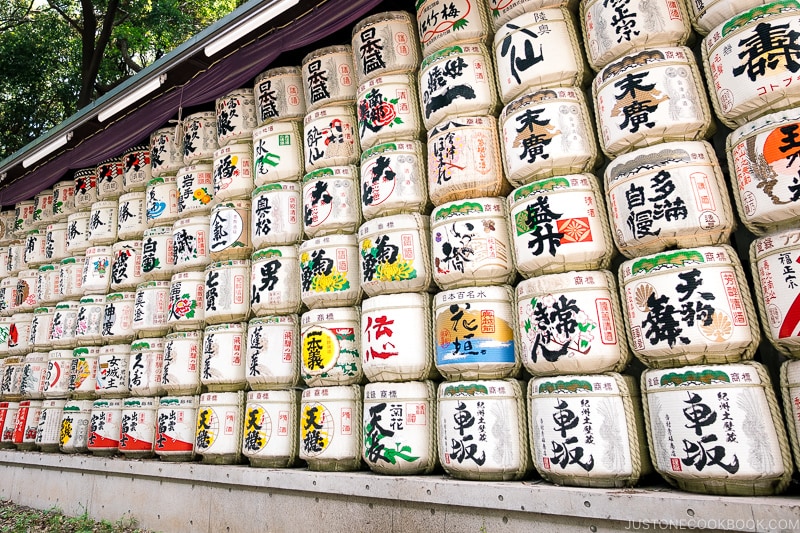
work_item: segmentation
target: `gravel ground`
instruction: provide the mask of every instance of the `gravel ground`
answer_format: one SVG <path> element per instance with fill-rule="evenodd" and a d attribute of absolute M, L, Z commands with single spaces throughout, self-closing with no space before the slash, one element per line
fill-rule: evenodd
<path fill-rule="evenodd" d="M 11 500 L 0 500 L 0 533 L 153 533 L 138 528 L 135 519 L 123 518 L 114 523 L 105 520 L 97 522 L 93 520 L 85 513 L 78 517 L 67 517 L 58 509 L 39 510 L 14 504 Z"/>

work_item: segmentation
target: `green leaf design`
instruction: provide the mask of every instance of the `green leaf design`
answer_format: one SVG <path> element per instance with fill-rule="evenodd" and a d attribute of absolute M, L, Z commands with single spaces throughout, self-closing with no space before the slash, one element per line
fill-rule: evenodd
<path fill-rule="evenodd" d="M 467 19 L 462 18 L 454 23 L 453 25 L 453 29 L 456 30 L 461 30 L 467 27 L 467 26 L 469 22 Z"/>

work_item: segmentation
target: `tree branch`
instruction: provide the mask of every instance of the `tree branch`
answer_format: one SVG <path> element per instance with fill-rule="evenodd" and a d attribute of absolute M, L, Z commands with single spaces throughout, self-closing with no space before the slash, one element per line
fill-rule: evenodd
<path fill-rule="evenodd" d="M 123 38 L 116 39 L 116 45 L 120 52 L 122 56 L 124 62 L 129 68 L 135 72 L 141 71 L 143 67 L 134 61 L 129 51 L 129 45 L 128 40 Z"/>

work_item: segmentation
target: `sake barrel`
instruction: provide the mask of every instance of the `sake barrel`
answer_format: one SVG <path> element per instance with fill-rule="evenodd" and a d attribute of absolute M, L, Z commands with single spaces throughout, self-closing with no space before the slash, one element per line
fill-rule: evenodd
<path fill-rule="evenodd" d="M 431 297 L 426 293 L 404 293 L 376 296 L 366 299 L 362 302 L 361 313 L 361 350 L 364 374 L 372 382 L 419 381 L 438 377 L 433 358 L 431 322 Z M 418 331 L 421 335 L 403 335 L 409 331 Z"/>
<path fill-rule="evenodd" d="M 219 261 L 235 259 L 249 259 L 253 249 L 251 241 L 251 200 L 233 200 L 220 203 L 214 206 L 210 217 L 209 236 L 209 253 L 211 261 Z"/>
<path fill-rule="evenodd" d="M 189 271 L 173 274 L 171 281 L 167 323 L 175 331 L 185 331 L 202 328 L 204 320 L 204 302 L 205 274 L 201 271 Z"/>
<path fill-rule="evenodd" d="M 91 211 L 81 211 L 68 215 L 67 240 L 67 253 L 72 254 L 81 253 L 91 246 L 89 242 Z"/>
<path fill-rule="evenodd" d="M 230 322 L 206 327 L 203 336 L 203 347 L 200 372 L 200 381 L 207 391 L 229 391 L 244 390 L 247 384 L 243 357 L 246 352 L 247 323 Z"/>
<path fill-rule="evenodd" d="M 436 421 L 436 387 L 433 381 L 411 381 L 399 383 L 370 383 L 365 386 L 362 426 L 364 443 L 362 450 L 363 458 L 369 468 L 374 472 L 387 475 L 410 475 L 431 473 L 438 463 Z"/>
<path fill-rule="evenodd" d="M 53 321 L 53 317 L 55 313 L 55 306 L 51 307 L 39 307 L 34 310 L 31 324 L 29 342 L 32 349 L 37 350 L 43 350 L 47 351 L 53 348 L 51 337 L 51 330 Z"/>
<path fill-rule="evenodd" d="M 297 461 L 298 453 L 299 424 L 298 419 L 301 392 L 297 390 L 277 390 L 273 391 L 252 391 L 247 394 L 242 441 L 242 454 L 249 459 L 250 465 L 255 467 L 284 468 L 292 466 Z"/>
<path fill-rule="evenodd" d="M 416 15 L 418 30 L 423 56 L 427 56 L 431 53 L 456 43 L 477 42 L 486 42 L 492 33 L 493 28 L 488 9 L 488 4 L 482 2 L 478 3 L 467 0 L 457 0 L 446 5 L 442 5 L 434 0 L 418 0 L 416 8 Z"/>
<path fill-rule="evenodd" d="M 587 78 L 588 71 L 573 18 L 568 9 L 554 7 L 521 14 L 499 28 L 494 36 L 494 54 L 501 100 L 506 104 L 533 89 L 559 87 L 582 86 Z"/>
<path fill-rule="evenodd" d="M 33 317 L 33 313 L 14 313 L 11 317 L 11 323 L 9 328 L 8 347 L 8 351 L 9 355 L 26 355 L 32 348 L 29 341 L 30 337 L 30 329 Z"/>
<path fill-rule="evenodd" d="M 45 263 L 48 259 L 46 253 L 46 232 L 34 229 L 26 233 L 24 260 L 28 267 L 37 267 Z"/>
<path fill-rule="evenodd" d="M 149 181 L 146 188 L 146 214 L 147 224 L 150 228 L 164 224 L 172 223 L 179 218 L 177 176 L 172 175 L 153 178 Z"/>
<path fill-rule="evenodd" d="M 120 398 L 128 396 L 129 391 L 127 371 L 128 372 L 131 349 L 131 344 L 114 344 L 100 347 L 98 358 L 98 368 L 96 380 L 96 394 L 101 398 Z"/>
<path fill-rule="evenodd" d="M 360 309 L 356 307 L 314 309 L 303 314 L 301 320 L 300 340 L 301 352 L 301 370 L 304 381 L 310 387 L 359 384 L 363 379 L 363 369 L 360 351 Z"/>
<path fill-rule="evenodd" d="M 798 193 L 798 172 L 800 165 L 796 160 L 800 143 L 795 137 L 795 132 L 800 125 L 800 112 L 791 109 L 765 115 L 738 128 L 728 135 L 726 149 L 731 178 L 735 177 L 733 193 L 739 218 L 750 231 L 760 236 L 769 232 L 796 227 L 800 218 L 800 197 Z"/>
<path fill-rule="evenodd" d="M 604 2 L 600 0 L 590 0 L 581 3 L 580 20 L 585 38 L 587 58 L 591 67 L 598 71 L 610 62 L 639 50 L 665 47 L 686 45 L 692 35 L 691 23 L 683 1 L 655 3 L 640 0 L 635 2 Z"/>
<path fill-rule="evenodd" d="M 192 217 L 179 219 L 173 224 L 172 231 L 174 261 L 173 272 L 178 272 L 187 269 L 195 269 L 204 267 L 211 262 L 209 247 L 209 216 L 193 216 Z"/>
<path fill-rule="evenodd" d="M 157 280 L 161 281 L 169 279 L 173 273 L 175 261 L 172 226 L 158 226 L 147 229 L 143 234 L 141 263 L 142 275 L 145 280 L 152 281 Z"/>
<path fill-rule="evenodd" d="M 10 275 L 15 275 L 27 267 L 25 263 L 25 253 L 26 247 L 24 241 L 17 241 L 13 244 L 9 245 L 8 250 L 7 270 Z"/>
<path fill-rule="evenodd" d="M 113 255 L 113 248 L 110 246 L 92 246 L 86 250 L 84 266 L 82 277 L 82 287 L 85 294 L 105 294 L 109 289 L 111 280 Z"/>
<path fill-rule="evenodd" d="M 220 148 L 214 152 L 213 174 L 214 186 L 214 201 L 225 201 L 234 199 L 249 198 L 254 187 L 253 166 L 253 146 L 249 141 L 228 145 Z"/>
<path fill-rule="evenodd" d="M 195 452 L 202 456 L 202 462 L 210 464 L 238 464 L 241 460 L 241 449 L 244 408 L 244 392 L 212 392 L 200 395 L 197 413 L 195 440 Z"/>
<path fill-rule="evenodd" d="M 118 202 L 115 200 L 99 201 L 92 204 L 89 226 L 89 232 L 88 241 L 93 246 L 110 245 L 117 241 L 118 219 Z"/>
<path fill-rule="evenodd" d="M 155 430 L 157 417 L 158 397 L 136 397 L 123 400 L 120 425 L 119 450 L 126 458 L 146 458 L 154 456 Z"/>
<path fill-rule="evenodd" d="M 504 170 L 509 181 L 517 187 L 545 177 L 592 171 L 599 163 L 599 154 L 594 132 L 593 122 L 583 92 L 576 87 L 531 90 L 505 105 L 499 118 Z"/>
<path fill-rule="evenodd" d="M 796 464 L 800 458 L 800 363 L 796 360 L 787 360 L 780 365 L 780 378 L 781 396 L 783 404 L 785 421 L 793 456 Z"/>
<path fill-rule="evenodd" d="M 13 441 L 13 437 L 16 424 L 16 419 L 19 408 L 19 401 L 2 401 L 0 404 L 0 428 L 0 448 L 14 448 Z"/>
<path fill-rule="evenodd" d="M 370 220 L 378 216 L 395 214 L 403 212 L 412 213 L 417 212 L 422 213 L 426 210 L 428 202 L 427 181 L 425 174 L 425 147 L 421 141 L 399 141 L 379 144 L 362 152 L 360 172 L 361 188 L 361 205 L 364 219 Z"/>
<path fill-rule="evenodd" d="M 302 119 L 306 112 L 302 71 L 299 66 L 284 66 L 270 69 L 261 73 L 255 77 L 254 86 L 254 92 L 257 122 L 259 126 L 280 122 Z M 255 130 L 253 134 L 255 140 Z"/>
<path fill-rule="evenodd" d="M 19 312 L 32 311 L 39 305 L 37 297 L 38 291 L 38 269 L 27 269 L 19 272 L 17 279 L 17 287 L 16 296 L 17 298 L 16 307 Z"/>
<path fill-rule="evenodd" d="M 305 159 L 305 172 L 310 172 L 314 170 L 333 166 L 354 165 L 359 161 L 361 147 L 358 139 L 356 115 L 354 105 L 334 105 L 308 112 L 304 120 L 303 138 L 304 142 L 303 151 Z"/>
<path fill-rule="evenodd" d="M 40 305 L 51 305 L 63 299 L 63 297 L 60 292 L 61 283 L 60 278 L 60 263 L 42 265 L 39 269 L 37 275 L 37 300 Z"/>
<path fill-rule="evenodd" d="M 57 223 L 66 221 L 69 214 L 75 212 L 75 186 L 73 180 L 63 180 L 53 184 L 53 191 L 52 220 Z"/>
<path fill-rule="evenodd" d="M 512 189 L 503 176 L 501 151 L 496 118 L 492 116 L 459 117 L 461 118 L 443 122 L 428 132 L 427 153 L 428 187 L 431 202 L 436 206 L 452 201 L 468 198 L 505 195 Z"/>
<path fill-rule="evenodd" d="M 195 427 L 197 416 L 198 396 L 166 396 L 160 398 L 157 413 L 156 433 L 154 449 L 155 454 L 163 461 L 190 461 L 194 456 Z"/>
<path fill-rule="evenodd" d="M 11 275 L 8 269 L 8 257 L 9 251 L 7 246 L 0 246 L 0 279 L 4 279 Z"/>
<path fill-rule="evenodd" d="M 368 16 L 360 20 L 353 26 L 351 42 L 356 79 L 359 84 L 383 75 L 401 73 L 413 74 L 418 67 L 421 57 L 416 21 L 411 14 L 405 11 L 385 11 Z"/>
<path fill-rule="evenodd" d="M 205 324 L 216 324 L 241 320 L 246 320 L 250 314 L 250 278 L 251 274 L 250 259 L 246 260 L 232 260 L 216 262 L 207 266 L 205 270 L 205 291 L 204 295 L 205 307 Z"/>
<path fill-rule="evenodd" d="M 198 361 L 202 347 L 202 330 L 179 332 L 168 334 L 165 338 L 165 344 L 163 362 L 163 369 L 161 382 L 163 389 L 167 395 L 183 395 L 198 394 L 201 385 L 199 375 Z"/>
<path fill-rule="evenodd" d="M 795 268 L 796 262 L 800 257 L 800 231 L 794 229 L 772 234 L 754 240 L 750 246 L 750 262 L 753 276 L 756 302 L 766 337 L 777 351 L 786 356 L 800 358 L 800 318 L 795 301 L 800 299 L 800 286 L 796 278 L 799 268 Z"/>
<path fill-rule="evenodd" d="M 516 352 L 517 348 L 513 334 L 512 290 L 509 285 L 467 287 L 441 292 L 434 296 L 433 311 L 434 344 L 437 368 L 446 380 L 473 379 L 490 379 L 512 377 L 516 375 L 522 366 Z"/>
<path fill-rule="evenodd" d="M 30 352 L 25 358 L 22 367 L 21 374 L 20 393 L 26 398 L 36 400 L 40 400 L 44 398 L 44 389 L 47 383 L 48 354 L 44 352 Z"/>
<path fill-rule="evenodd" d="M 365 150 L 377 144 L 390 141 L 419 139 L 425 132 L 421 117 L 416 75 L 412 73 L 405 74 L 383 75 L 364 82 L 358 88 L 356 104 L 361 150 Z"/>
<path fill-rule="evenodd" d="M 137 286 L 134 307 L 132 328 L 138 337 L 159 336 L 164 335 L 169 332 L 168 315 L 168 309 L 170 293 L 170 281 L 153 281 L 142 282 Z"/>
<path fill-rule="evenodd" d="M 348 45 L 334 45 L 321 48 L 307 54 L 302 61 L 303 92 L 305 97 L 306 112 L 309 113 L 320 108 L 344 104 L 352 104 L 356 97 L 356 81 L 354 74 L 352 47 Z"/>
<path fill-rule="evenodd" d="M 632 377 L 614 373 L 601 374 L 584 374 L 533 378 L 528 385 L 527 397 L 529 418 L 528 423 L 534 467 L 544 479 L 562 486 L 597 487 L 613 487 L 617 488 L 635 486 L 642 477 L 653 471 L 648 453 L 638 386 Z"/>
<path fill-rule="evenodd" d="M 102 330 L 103 343 L 115 343 L 122 342 L 129 343 L 135 338 L 136 334 L 133 328 L 133 323 L 135 303 L 135 291 L 125 291 L 107 294 L 106 300 Z"/>
<path fill-rule="evenodd" d="M 3 379 L 0 385 L 0 393 L 5 400 L 20 401 L 23 397 L 21 392 L 22 376 L 22 372 L 24 364 L 24 356 L 14 356 L 6 357 L 3 361 Z"/>
<path fill-rule="evenodd" d="M 22 235 L 34 228 L 34 223 L 35 201 L 31 199 L 18 202 L 15 206 L 15 231 L 18 235 Z"/>
<path fill-rule="evenodd" d="M 601 149 L 612 158 L 632 150 L 665 142 L 698 140 L 706 138 L 713 132 L 713 120 L 698 68 L 691 50 L 685 47 L 664 47 L 650 49 L 628 55 L 610 63 L 597 74 L 592 87 Z"/>
<path fill-rule="evenodd" d="M 303 228 L 306 235 L 310 238 L 318 237 L 334 233 L 356 233 L 361 222 L 361 214 L 358 187 L 358 171 L 356 167 L 350 165 L 323 168 L 307 173 L 303 178 L 302 198 L 303 202 Z"/>
<path fill-rule="evenodd" d="M 68 236 L 68 222 L 52 223 L 47 226 L 45 236 L 45 256 L 48 262 L 59 261 L 68 256 L 67 248 Z"/>
<path fill-rule="evenodd" d="M 526 428 L 526 406 L 522 390 L 522 382 L 510 379 L 504 380 L 440 382 L 438 389 L 438 455 L 443 468 L 449 475 L 457 479 L 490 480 L 518 480 L 528 474 L 531 466 L 529 446 Z"/>
<path fill-rule="evenodd" d="M 399 214 L 376 218 L 361 225 L 358 235 L 361 260 L 361 285 L 367 295 L 372 296 L 405 292 L 427 292 L 433 285 L 429 241 L 430 229 L 427 217 L 415 212 L 415 214 Z"/>
<path fill-rule="evenodd" d="M 315 387 L 303 390 L 300 408 L 299 435 L 299 458 L 306 461 L 311 471 L 349 471 L 358 470 L 362 461 L 362 388 L 358 385 Z"/>
<path fill-rule="evenodd" d="M 303 132 L 303 115 L 297 120 L 268 124 L 253 131 L 253 174 L 255 187 L 270 183 L 285 181 L 298 181 L 304 173 Z"/>
<path fill-rule="evenodd" d="M 113 245 L 112 250 L 113 258 L 110 285 L 110 290 L 115 291 L 135 288 L 140 283 L 144 280 L 142 269 L 143 240 L 127 240 L 117 242 Z"/>
<path fill-rule="evenodd" d="M 106 298 L 106 294 L 101 295 L 91 295 L 82 297 L 79 302 L 78 311 L 78 317 L 76 327 L 76 340 L 81 346 L 95 345 L 103 344 L 103 335 L 102 337 Z"/>
<path fill-rule="evenodd" d="M 651 368 L 663 368 L 694 364 L 717 364 L 751 359 L 760 341 L 760 332 L 754 308 L 739 260 L 730 245 L 690 248 L 650 255 L 622 263 L 619 273 L 621 289 L 625 299 L 625 323 L 633 354 Z"/>
<path fill-rule="evenodd" d="M 117 199 L 123 192 L 123 164 L 121 158 L 112 158 L 102 162 L 96 167 L 97 187 L 98 201 Z"/>
<path fill-rule="evenodd" d="M 19 405 L 19 409 L 17 415 L 13 439 L 14 444 L 18 450 L 34 450 L 36 447 L 35 442 L 38 425 L 41 412 L 42 400 L 22 400 Z"/>
<path fill-rule="evenodd" d="M 77 210 L 91 209 L 91 205 L 98 200 L 97 191 L 97 179 L 94 167 L 75 170 L 74 178 L 74 203 Z"/>
<path fill-rule="evenodd" d="M 92 400 L 69 400 L 64 406 L 61 419 L 60 429 L 59 448 L 62 453 L 88 453 L 88 442 L 91 424 Z"/>
<path fill-rule="evenodd" d="M 217 141 L 220 147 L 233 143 L 250 140 L 257 123 L 254 92 L 252 87 L 235 89 L 216 100 Z"/>
<path fill-rule="evenodd" d="M 2 302 L 0 305 L 5 316 L 9 316 L 13 313 L 17 312 L 17 277 L 13 276 L 14 277 L 6 277 L 0 280 L 0 295 L 2 295 Z"/>
<path fill-rule="evenodd" d="M 719 25 L 737 15 L 744 14 L 749 9 L 756 6 L 769 3 L 769 0 L 687 0 L 687 5 L 689 13 L 689 17 L 696 31 L 702 35 L 706 35 Z"/>
<path fill-rule="evenodd" d="M 285 314 L 298 313 L 302 305 L 300 290 L 300 269 L 297 249 L 295 245 L 261 249 L 253 253 L 251 257 L 252 268 L 250 274 L 250 308 L 256 316 L 263 316 L 273 314 Z"/>
<path fill-rule="evenodd" d="M 630 359 L 615 278 L 609 271 L 582 271 L 545 275 L 522 281 L 516 288 L 516 319 L 515 326 L 516 338 L 520 344 L 520 356 L 525 367 L 533 376 L 549 376 L 571 374 L 591 374 L 603 372 L 620 372 L 625 369 Z"/>
<path fill-rule="evenodd" d="M 0 247 L 8 246 L 14 239 L 14 229 L 16 218 L 14 209 L 8 209 L 0 211 Z"/>
<path fill-rule="evenodd" d="M 248 325 L 245 367 L 248 386 L 253 390 L 281 389 L 296 387 L 300 384 L 299 327 L 299 317 L 295 314 L 276 316 L 269 316 L 252 319 Z"/>
<path fill-rule="evenodd" d="M 176 178 L 178 198 L 177 196 L 178 211 L 182 217 L 199 214 L 205 214 L 210 212 L 214 193 L 213 166 L 207 163 L 200 163 L 182 168 L 178 171 Z"/>
<path fill-rule="evenodd" d="M 96 384 L 99 352 L 100 348 L 95 346 L 83 346 L 74 349 L 71 363 L 70 382 L 69 388 L 70 392 L 70 396 L 74 399 L 94 399 L 96 396 Z"/>
<path fill-rule="evenodd" d="M 361 299 L 359 264 L 359 250 L 356 236 L 352 234 L 336 234 L 305 241 L 299 246 L 301 277 L 301 299 L 308 308 L 356 305 Z"/>
<path fill-rule="evenodd" d="M 36 227 L 43 228 L 52 221 L 53 191 L 51 188 L 42 190 L 34 196 L 34 204 L 33 225 Z"/>
<path fill-rule="evenodd" d="M 41 412 L 36 430 L 35 445 L 43 452 L 57 452 L 59 448 L 61 421 L 66 400 L 53 399 L 49 400 L 43 400 Z"/>
<path fill-rule="evenodd" d="M 99 456 L 114 455 L 119 451 L 120 431 L 122 412 L 122 399 L 96 399 L 92 404 L 90 427 L 87 447 L 89 452 Z"/>
<path fill-rule="evenodd" d="M 183 164 L 189 166 L 204 161 L 211 161 L 214 156 L 214 152 L 219 148 L 216 111 L 202 111 L 187 116 L 183 121 Z"/>
<path fill-rule="evenodd" d="M 539 275 L 575 270 L 608 268 L 615 251 L 603 203 L 603 197 L 596 178 L 590 174 L 578 174 L 542 179 L 516 189 L 508 197 L 516 266 L 520 274 L 526 278 Z"/>
<path fill-rule="evenodd" d="M 496 77 L 490 52 L 484 44 L 455 44 L 430 54 L 423 59 L 418 75 L 419 98 L 424 126 L 429 132 L 438 125 L 464 116 L 483 115 L 495 115 L 501 106 L 496 83 Z"/>
<path fill-rule="evenodd" d="M 8 355 L 9 349 L 8 345 L 10 336 L 10 330 L 12 322 L 11 317 L 4 316 L 0 318 L 0 376 L 2 376 L 2 358 Z"/>
<path fill-rule="evenodd" d="M 449 289 L 478 284 L 506 284 L 511 282 L 516 276 L 506 205 L 503 198 L 485 197 L 444 203 L 434 209 L 431 215 L 431 245 L 433 265 L 433 279 L 440 288 Z"/>
<path fill-rule="evenodd" d="M 65 399 L 69 397 L 70 392 L 69 388 L 71 379 L 72 350 L 59 349 L 48 351 L 47 363 L 46 382 L 43 392 L 44 398 L 51 399 Z"/>
<path fill-rule="evenodd" d="M 687 491 L 707 494 L 760 496 L 781 493 L 788 487 L 793 469 L 790 450 L 778 405 L 766 368 L 758 362 L 686 366 L 675 369 L 650 369 L 642 374 L 642 396 L 650 454 L 655 470 L 669 483 Z"/>
<path fill-rule="evenodd" d="M 151 163 L 151 176 L 158 177 L 175 173 L 184 165 L 183 154 L 182 138 L 177 135 L 176 127 L 169 127 L 159 128 L 152 132 L 150 139 Z"/>
<path fill-rule="evenodd" d="M 118 210 L 118 227 L 117 236 L 119 240 L 137 239 L 141 237 L 144 230 L 147 229 L 147 216 L 146 191 L 137 191 L 121 195 L 119 199 Z"/>
<path fill-rule="evenodd" d="M 639 149 L 617 158 L 605 170 L 608 213 L 616 246 L 622 254 L 629 258 L 662 251 L 666 249 L 715 244 L 727 242 L 736 223 L 728 196 L 723 175 L 712 146 L 705 141 L 687 141 L 660 144 L 652 147 Z"/>
<path fill-rule="evenodd" d="M 132 396 L 149 396 L 162 394 L 161 381 L 163 370 L 163 357 L 165 346 L 165 340 L 160 337 L 157 338 L 144 338 L 132 341 L 128 372 L 128 386 Z"/>
<path fill-rule="evenodd" d="M 278 182 L 263 185 L 255 189 L 252 194 L 251 207 L 251 238 L 254 249 L 259 250 L 266 247 L 299 243 L 303 235 L 303 227 L 300 212 L 302 205 L 301 188 L 299 184 L 291 182 Z"/>
<path fill-rule="evenodd" d="M 77 331 L 80 313 L 80 302 L 76 300 L 65 300 L 57 303 L 54 310 L 50 327 L 48 330 L 50 342 L 54 348 L 67 348 L 71 349 L 75 347 L 78 341 Z"/>
<path fill-rule="evenodd" d="M 793 2 L 779 2 L 775 4 L 760 5 L 743 12 L 712 30 L 703 40 L 700 47 L 703 65 L 709 85 L 709 92 L 717 117 L 732 130 L 769 112 L 792 108 L 800 104 L 800 93 L 796 87 L 792 87 L 793 72 L 797 70 L 797 64 L 794 58 L 795 34 L 800 28 L 800 6 Z"/>
<path fill-rule="evenodd" d="M 152 177 L 152 164 L 151 160 L 150 147 L 145 145 L 138 145 L 130 148 L 124 152 L 122 157 L 123 185 L 123 192 L 143 191 Z"/>

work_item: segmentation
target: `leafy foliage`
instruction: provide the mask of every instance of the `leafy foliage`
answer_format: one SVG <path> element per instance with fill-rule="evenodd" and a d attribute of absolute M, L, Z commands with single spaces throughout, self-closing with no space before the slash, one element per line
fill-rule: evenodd
<path fill-rule="evenodd" d="M 0 5 L 0 161 L 161 57 L 237 7 L 242 0 L 70 0 L 4 0 Z"/>

